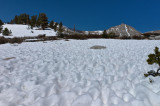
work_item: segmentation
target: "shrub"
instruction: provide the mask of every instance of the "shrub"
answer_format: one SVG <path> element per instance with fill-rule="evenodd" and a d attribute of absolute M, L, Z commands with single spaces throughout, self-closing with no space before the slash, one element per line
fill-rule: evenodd
<path fill-rule="evenodd" d="M 19 43 L 19 44 L 23 42 L 23 39 L 21 38 L 15 38 L 17 37 L 11 39 L 10 38 L 9 43 Z"/>
<path fill-rule="evenodd" d="M 117 37 L 115 33 L 113 32 L 111 32 L 108 34 L 108 38 L 116 38 Z"/>
<path fill-rule="evenodd" d="M 141 36 L 135 35 L 131 37 L 133 38 L 131 39 L 137 39 L 138 40 L 142 39 Z"/>
<path fill-rule="evenodd" d="M 2 35 L 8 36 L 12 34 L 11 29 L 9 32 L 8 28 L 5 28 L 2 33 L 4 34 Z"/>
<path fill-rule="evenodd" d="M 8 43 L 8 39 L 4 38 L 5 37 L 0 37 L 0 44 L 3 44 Z"/>
<path fill-rule="evenodd" d="M 102 38 L 102 35 L 92 34 L 90 34 L 85 37 L 89 38 Z"/>
<path fill-rule="evenodd" d="M 132 39 L 130 37 L 126 36 L 120 36 L 119 39 Z"/>
<path fill-rule="evenodd" d="M 67 35 L 63 34 L 63 37 L 66 39 L 71 39 L 84 40 L 88 38 L 86 37 L 87 35 L 76 34 L 72 35 Z"/>
<path fill-rule="evenodd" d="M 59 36 L 58 37 L 66 39 L 73 39 L 82 40 L 96 38 L 102 38 L 102 35 L 92 34 L 85 35 L 81 34 L 69 34 L 71 35 L 67 34 L 62 34 Z"/>
<path fill-rule="evenodd" d="M 46 34 L 40 34 L 39 33 L 38 38 L 42 39 L 40 38 L 45 38 L 46 36 Z"/>
<path fill-rule="evenodd" d="M 159 67 L 156 72 L 153 70 L 149 71 L 148 74 L 144 74 L 145 78 L 146 77 L 150 75 L 155 76 L 153 77 L 158 76 L 160 76 L 159 69 L 160 71 L 160 52 L 158 47 L 155 47 L 154 54 L 149 54 L 148 56 L 147 63 L 150 65 L 154 64 L 158 64 Z"/>
<path fill-rule="evenodd" d="M 2 32 L 3 28 L 4 27 L 0 26 L 0 34 Z"/>
<path fill-rule="evenodd" d="M 43 39 L 44 40 L 58 40 L 56 36 L 48 36 Z"/>
<path fill-rule="evenodd" d="M 104 30 L 102 36 L 103 38 L 107 38 L 108 36 L 106 30 Z"/>
<path fill-rule="evenodd" d="M 64 38 L 66 35 L 62 33 L 58 32 L 57 34 L 59 38 Z"/>

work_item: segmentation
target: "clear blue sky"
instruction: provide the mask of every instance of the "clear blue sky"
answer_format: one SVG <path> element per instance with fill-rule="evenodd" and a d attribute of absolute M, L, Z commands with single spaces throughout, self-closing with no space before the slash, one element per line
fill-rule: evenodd
<path fill-rule="evenodd" d="M 0 18 L 4 21 L 9 21 L 16 15 L 18 15 L 22 13 L 26 13 L 31 15 L 36 14 L 42 13 L 42 12 L 46 13 L 49 18 L 49 20 L 54 20 L 58 22 L 62 21 L 64 25 L 73 28 L 73 27 L 75 23 L 76 29 L 85 30 L 102 30 L 110 28 L 110 27 L 124 23 L 132 26 L 138 30 L 142 32 L 153 30 L 160 30 L 160 1 L 158 0 L 1 0 L 0 3 L 1 4 L 0 9 Z"/>

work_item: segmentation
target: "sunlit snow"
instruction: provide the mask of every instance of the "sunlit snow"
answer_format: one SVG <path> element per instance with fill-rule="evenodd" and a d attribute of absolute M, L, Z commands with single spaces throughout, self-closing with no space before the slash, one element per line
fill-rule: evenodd
<path fill-rule="evenodd" d="M 157 66 L 155 65 L 151 66 L 147 64 L 146 60 L 149 53 L 153 53 L 154 46 L 160 47 L 160 41 L 138 40 L 118 40 L 95 39 L 91 40 L 71 40 L 69 41 L 59 40 L 51 42 L 49 41 L 46 43 L 40 42 L 16 44 L 6 44 L 0 45 L 0 106 L 160 106 L 160 77 L 152 77 L 144 78 L 144 73 L 152 69 L 156 70 Z M 95 45 L 105 46 L 105 49 L 91 49 L 89 48 Z M 151 83 L 149 82 L 149 78 L 155 82 Z"/>

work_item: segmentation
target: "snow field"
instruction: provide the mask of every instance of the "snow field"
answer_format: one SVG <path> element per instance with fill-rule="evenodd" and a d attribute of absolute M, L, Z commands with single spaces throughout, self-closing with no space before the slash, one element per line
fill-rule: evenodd
<path fill-rule="evenodd" d="M 7 28 L 12 31 L 12 36 L 4 36 L 7 37 L 12 37 L 10 38 L 15 37 L 25 37 L 30 36 L 28 37 L 33 36 L 38 36 L 40 34 L 46 34 L 46 36 L 56 36 L 56 33 L 53 29 L 49 30 L 35 30 L 38 28 L 34 28 L 33 30 L 29 28 L 29 26 L 28 25 L 24 25 L 10 24 L 5 24 L 4 26 L 3 24 L 3 29 Z M 0 36 L 3 36 L 1 33 Z"/>
<path fill-rule="evenodd" d="M 154 47 L 156 46 L 160 47 L 160 41 L 136 40 L 118 40 L 95 39 L 91 40 L 71 40 L 67 42 L 62 40 L 55 41 L 46 43 L 40 42 L 16 44 L 8 44 L 0 45 L 0 106 L 160 106 L 160 77 L 153 78 L 153 77 L 144 78 L 143 74 L 152 69 L 156 70 L 157 66 L 155 65 L 151 66 L 146 63 L 147 55 L 153 52 Z M 106 46 L 106 49 L 94 50 L 89 48 L 96 45 Z M 10 57 L 16 57 L 9 60 L 3 60 Z M 149 84 L 149 78 L 155 81 Z"/>

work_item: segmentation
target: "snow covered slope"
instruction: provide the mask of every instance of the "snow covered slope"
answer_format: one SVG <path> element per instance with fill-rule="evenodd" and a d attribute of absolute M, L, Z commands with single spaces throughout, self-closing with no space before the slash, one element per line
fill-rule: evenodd
<path fill-rule="evenodd" d="M 130 37 L 136 35 L 141 35 L 141 33 L 132 27 L 128 25 L 124 24 L 122 24 L 111 28 L 107 30 L 107 33 L 114 32 L 116 35 L 121 36 L 129 36 Z"/>
<path fill-rule="evenodd" d="M 111 40 L 101 39 L 97 40 L 91 39 L 93 40 L 73 40 L 67 41 L 59 40 L 45 43 L 41 42 L 29 43 L 23 43 L 19 45 L 6 44 L 0 45 L 0 106 L 160 106 L 160 77 L 152 77 L 144 78 L 143 74 L 152 69 L 156 69 L 158 66 L 155 65 L 151 66 L 147 64 L 146 60 L 148 54 L 153 52 L 154 47 L 156 46 L 160 47 L 160 41 L 146 40 L 137 41 L 135 40 Z M 89 48 L 95 45 L 99 45 L 106 46 L 106 49 L 98 50 L 91 49 Z M 155 81 L 149 84 L 149 78 Z"/>
<path fill-rule="evenodd" d="M 10 37 L 19 37 L 34 36 L 38 36 L 40 34 L 46 34 L 46 36 L 56 36 L 56 32 L 55 31 L 51 29 L 45 30 L 35 30 L 38 28 L 34 28 L 33 30 L 28 27 L 28 25 L 24 25 L 10 24 L 5 24 L 4 26 L 3 24 L 3 29 L 6 28 L 7 28 L 12 31 L 12 35 L 14 35 Z M 0 34 L 1 37 L 3 35 L 1 34 Z"/>

